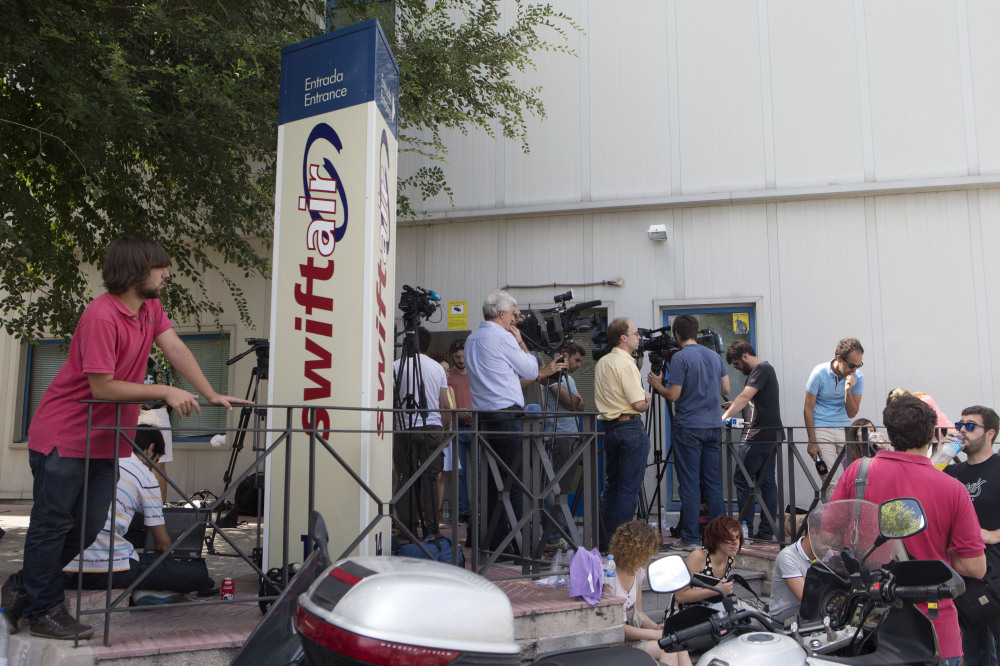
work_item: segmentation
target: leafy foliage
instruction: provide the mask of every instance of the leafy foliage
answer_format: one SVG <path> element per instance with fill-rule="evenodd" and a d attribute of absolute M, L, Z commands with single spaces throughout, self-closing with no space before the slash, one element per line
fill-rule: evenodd
<path fill-rule="evenodd" d="M 162 296 L 172 318 L 200 323 L 204 315 L 217 319 L 223 309 L 202 287 L 207 276 L 223 272 L 215 257 L 242 270 L 244 278 L 268 274 L 269 261 L 254 250 L 253 241 L 271 239 L 281 47 L 321 33 L 324 0 L 77 0 L 0 0 L 4 28 L 0 35 L 0 310 L 7 333 L 29 340 L 42 335 L 69 336 L 91 294 L 81 266 L 99 264 L 110 240 L 129 233 L 159 240 L 173 259 L 173 273 L 192 289 L 167 288 Z M 527 151 L 525 114 L 545 115 L 537 89 L 520 89 L 512 78 L 512 71 L 525 71 L 534 51 L 567 48 L 541 39 L 538 32 L 546 28 L 561 36 L 572 21 L 549 6 L 514 1 L 517 16 L 500 17 L 501 0 L 400 0 L 396 3 L 342 0 L 330 18 L 335 28 L 378 15 L 387 31 L 401 70 L 400 117 L 402 147 L 443 161 L 442 129 L 476 127 L 519 139 Z M 449 191 L 442 169 L 431 164 L 401 183 L 400 215 L 412 215 L 407 191 L 426 197 Z M 249 325 L 249 311 L 239 283 L 223 276 L 243 320 Z"/>
<path fill-rule="evenodd" d="M 538 87 L 523 88 L 514 80 L 515 72 L 524 72 L 532 67 L 532 54 L 543 51 L 571 52 L 566 42 L 567 29 L 577 30 L 574 20 L 547 4 L 535 4 L 520 0 L 507 3 L 509 9 L 501 16 L 502 0 L 398 0 L 394 3 L 359 0 L 339 0 L 331 22 L 337 27 L 379 17 L 400 67 L 400 150 L 418 153 L 437 162 L 446 161 L 447 149 L 440 134 L 446 129 L 458 129 L 466 134 L 471 127 L 485 131 L 492 137 L 498 131 L 506 138 L 519 140 L 523 151 L 529 152 L 526 115 L 546 116 Z M 417 216 L 411 204 L 413 195 L 426 199 L 441 193 L 452 194 L 440 165 L 431 163 L 399 182 L 398 213 L 403 219 Z M 545 39 L 546 33 L 557 41 Z"/>

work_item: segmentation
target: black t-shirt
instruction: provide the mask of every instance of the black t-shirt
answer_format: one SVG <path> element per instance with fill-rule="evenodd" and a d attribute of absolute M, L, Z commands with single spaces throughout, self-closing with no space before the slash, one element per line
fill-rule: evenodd
<path fill-rule="evenodd" d="M 967 462 L 958 463 L 945 467 L 944 471 L 961 482 L 967 490 L 982 528 L 989 531 L 1000 529 L 1000 455 L 995 454 L 986 460 L 976 465 L 971 465 Z M 987 562 L 991 576 L 1000 576 L 1000 544 L 986 545 Z"/>
<path fill-rule="evenodd" d="M 757 393 L 750 402 L 747 409 L 744 413 L 749 415 L 747 422 L 748 429 L 745 442 L 753 442 L 768 443 L 783 441 L 782 421 L 780 417 L 779 388 L 775 370 L 768 362 L 762 361 L 753 369 L 748 377 L 746 385 L 757 389 Z"/>

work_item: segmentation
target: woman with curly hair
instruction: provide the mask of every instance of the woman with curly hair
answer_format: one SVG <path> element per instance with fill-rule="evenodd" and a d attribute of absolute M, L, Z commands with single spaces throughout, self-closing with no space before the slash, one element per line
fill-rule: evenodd
<path fill-rule="evenodd" d="M 653 527 L 642 521 L 632 521 L 618 526 L 609 543 L 609 552 L 613 555 L 616 566 L 613 595 L 625 597 L 624 612 L 624 634 L 626 645 L 642 649 L 660 663 L 676 666 L 690 666 L 691 662 L 687 652 L 667 653 L 659 647 L 658 640 L 662 635 L 662 625 L 655 622 L 642 611 L 641 591 L 646 567 L 660 549 L 661 541 L 659 534 Z"/>
<path fill-rule="evenodd" d="M 701 574 L 723 580 L 716 586 L 728 595 L 733 593 L 733 583 L 727 580 L 733 565 L 735 555 L 739 553 L 744 541 L 740 524 L 734 519 L 726 515 L 720 515 L 707 524 L 703 540 L 703 547 L 693 550 L 686 558 L 688 568 L 692 575 Z M 680 610 L 687 604 L 696 604 L 719 595 L 714 591 L 690 587 L 675 592 L 674 597 Z"/>

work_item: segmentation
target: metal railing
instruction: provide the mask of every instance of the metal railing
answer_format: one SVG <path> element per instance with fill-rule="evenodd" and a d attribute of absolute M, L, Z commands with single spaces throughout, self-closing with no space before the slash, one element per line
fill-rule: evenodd
<path fill-rule="evenodd" d="M 468 537 L 472 570 L 483 575 L 503 557 L 519 565 L 520 573 L 513 569 L 509 578 L 542 576 L 547 535 L 553 528 L 574 548 L 595 548 L 600 530 L 598 465 L 601 439 L 595 412 L 576 413 L 583 425 L 578 433 L 546 433 L 546 425 L 566 413 L 530 412 L 518 415 L 521 425 L 519 452 L 512 468 L 498 452 L 492 441 L 495 436 L 511 436 L 508 431 L 482 428 L 489 423 L 482 412 L 470 410 L 441 410 L 456 417 L 459 411 L 472 414 L 468 477 L 470 505 Z M 380 493 L 357 472 L 330 441 L 340 435 L 390 435 L 404 442 L 410 430 L 318 427 L 316 405 L 255 405 L 243 408 L 238 428 L 226 429 L 241 445 L 247 434 L 252 434 L 253 460 L 233 479 L 234 455 L 227 473 L 228 487 L 207 506 L 207 528 L 222 538 L 262 581 L 262 589 L 272 594 L 229 600 L 206 600 L 169 605 L 174 608 L 193 605 L 271 602 L 280 594 L 281 586 L 267 577 L 260 564 L 260 518 L 258 514 L 257 548 L 248 555 L 217 522 L 242 481 L 257 472 L 268 458 L 281 451 L 284 465 L 272 465 L 271 474 L 283 474 L 283 510 L 281 530 L 281 580 L 290 581 L 291 549 L 290 535 L 293 456 L 308 455 L 308 479 L 295 478 L 296 484 L 307 483 L 306 517 L 316 509 L 317 455 L 325 455 L 334 460 L 373 504 L 375 513 L 339 553 L 331 552 L 334 561 L 346 557 L 387 521 L 398 535 L 416 544 L 428 558 L 434 555 L 395 510 L 401 499 L 422 483 L 438 483 L 428 477 L 434 459 L 451 447 L 454 472 L 458 470 L 458 429 L 443 431 L 440 443 L 388 494 Z M 830 466 L 830 471 L 823 483 L 816 479 L 812 461 L 803 455 L 804 442 L 795 441 L 796 428 L 788 427 L 784 441 L 776 444 L 770 454 L 775 463 L 778 507 L 795 503 L 798 470 L 802 470 L 811 490 L 810 511 L 822 500 L 837 470 L 843 466 L 844 450 Z M 112 561 L 109 554 L 107 597 L 104 609 L 81 610 L 82 576 L 77 584 L 77 619 L 84 614 L 105 614 L 104 643 L 108 645 L 111 613 L 138 610 L 154 610 L 164 606 L 128 607 L 122 604 L 141 584 L 153 568 L 170 556 L 167 550 L 126 589 L 115 597 L 112 585 Z M 720 461 L 727 511 L 733 506 L 735 471 L 750 477 L 738 454 L 737 432 L 727 429 L 723 435 Z M 737 520 L 754 518 L 747 514 L 754 501 L 761 507 L 778 541 L 786 545 L 802 533 L 786 534 L 784 522 L 766 508 L 760 488 L 763 476 L 749 479 L 748 499 L 737 511 Z M 578 438 L 578 445 L 559 469 L 554 469 L 545 445 L 548 437 L 568 435 Z M 112 430 L 131 443 L 136 454 L 152 464 L 121 425 L 121 403 L 117 406 L 116 426 L 94 426 L 88 417 L 87 462 L 89 466 L 91 431 Z M 456 541 L 460 531 L 458 479 L 449 490 L 451 535 Z M 383 412 L 384 423 L 397 423 L 393 416 L 417 412 L 413 410 L 383 410 L 368 408 L 323 407 L 330 412 Z M 575 487 L 560 487 L 558 479 L 579 467 L 583 470 Z M 491 478 L 497 489 L 497 505 L 488 505 L 487 482 Z M 576 510 L 569 510 L 566 500 L 572 491 L 576 508 L 582 508 L 582 525 L 577 527 Z M 192 496 L 165 473 L 167 484 L 183 498 Z M 487 547 L 505 522 L 510 525 L 494 550 Z M 281 413 L 285 426 L 267 428 L 263 424 L 269 411 L 276 423 Z M 290 424 L 301 423 L 302 410 L 309 410 L 309 427 L 294 427 Z M 173 541 L 175 545 L 199 527 L 193 524 Z M 555 494 L 554 511 L 545 509 L 545 497 Z M 452 563 L 459 563 L 459 543 L 453 543 Z M 310 523 L 305 552 L 311 550 L 314 536 Z M 520 512 L 515 505 L 516 489 L 523 498 Z M 91 412 L 100 401 L 89 401 Z M 251 426 L 248 409 L 256 416 Z M 661 464 L 669 464 L 669 450 Z M 555 520 L 561 514 L 564 526 Z M 116 536 L 112 530 L 112 552 Z"/>
<path fill-rule="evenodd" d="M 471 570 L 483 573 L 508 554 L 502 552 L 511 545 L 515 548 L 514 560 L 520 564 L 520 577 L 541 575 L 546 532 L 554 528 L 575 548 L 596 546 L 599 529 L 597 479 L 598 434 L 594 413 L 580 413 L 584 426 L 578 434 L 580 444 L 557 471 L 545 450 L 545 426 L 557 413 L 534 412 L 522 417 L 519 469 L 511 469 L 490 443 L 491 436 L 510 433 L 480 429 L 481 413 L 472 411 L 470 469 L 482 469 L 482 475 L 469 474 Z M 243 408 L 239 427 L 224 430 L 241 443 L 249 432 L 252 436 L 253 458 L 238 476 L 232 476 L 233 458 L 227 477 L 228 487 L 204 508 L 210 537 L 220 536 L 274 594 L 227 600 L 205 600 L 159 606 L 127 607 L 127 600 L 155 567 L 169 557 L 174 547 L 200 527 L 193 523 L 124 590 L 114 595 L 112 553 L 117 536 L 112 528 L 108 567 L 108 585 L 104 609 L 81 609 L 83 578 L 78 574 L 77 595 L 77 622 L 83 614 L 104 614 L 104 644 L 109 645 L 110 617 L 115 612 L 220 604 L 272 602 L 281 591 L 280 586 L 266 576 L 259 563 L 261 518 L 258 514 L 257 548 L 249 555 L 228 535 L 219 520 L 242 481 L 263 468 L 264 461 L 281 451 L 285 462 L 279 470 L 272 464 L 271 474 L 284 474 L 281 556 L 282 581 L 290 581 L 291 549 L 290 532 L 293 455 L 308 455 L 308 479 L 295 478 L 296 485 L 307 484 L 307 517 L 316 507 L 316 463 L 318 453 L 331 457 L 375 506 L 374 516 L 338 555 L 331 552 L 334 560 L 346 557 L 387 520 L 399 534 L 415 543 L 430 558 L 433 554 L 396 513 L 396 504 L 419 483 L 436 483 L 436 479 L 426 479 L 434 458 L 451 446 L 453 460 L 458 460 L 458 430 L 443 431 L 441 442 L 390 495 L 379 494 L 329 441 L 340 435 L 364 434 L 405 438 L 407 430 L 318 427 L 316 405 L 255 405 Z M 152 464 L 127 433 L 134 428 L 121 426 L 121 403 L 117 403 L 115 426 L 93 426 L 93 407 L 105 401 L 87 401 L 89 409 L 85 464 L 89 467 L 92 431 L 112 431 L 130 443 L 137 456 Z M 572 489 L 559 487 L 558 478 L 578 465 L 582 466 L 582 479 L 575 493 L 584 510 L 581 530 L 563 501 Z M 503 513 L 512 527 L 497 550 L 486 549 Z M 368 408 L 323 407 L 330 412 L 383 412 L 385 423 L 395 423 L 393 411 Z M 498 506 L 487 506 L 485 477 L 488 473 L 500 489 Z M 544 500 L 550 492 L 556 494 L 555 511 L 563 514 L 565 529 L 555 522 L 555 514 L 544 508 Z M 285 426 L 268 428 L 263 425 L 266 412 L 283 413 Z M 193 496 L 166 473 L 162 473 L 170 488 L 186 499 Z M 521 513 L 515 511 L 510 493 L 518 487 L 524 500 Z M 459 514 L 452 510 L 451 523 L 453 539 L 459 534 Z M 303 410 L 310 410 L 309 428 L 296 428 Z M 458 483 L 454 483 L 449 497 L 450 507 L 458 508 Z M 306 539 L 306 553 L 313 547 L 312 524 Z M 454 564 L 458 564 L 458 543 L 452 551 Z M 83 517 L 86 513 L 87 488 L 85 480 Z M 247 410 L 253 411 L 257 417 L 251 425 Z M 120 475 L 116 464 L 114 478 L 116 489 Z M 173 433 L 191 432 L 179 426 Z M 81 533 L 80 552 L 86 547 Z M 409 414 L 416 410 L 395 410 Z"/>

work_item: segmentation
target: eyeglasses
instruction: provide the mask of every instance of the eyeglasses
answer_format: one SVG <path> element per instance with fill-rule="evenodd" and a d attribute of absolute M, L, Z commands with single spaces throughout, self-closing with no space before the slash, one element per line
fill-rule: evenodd
<path fill-rule="evenodd" d="M 986 428 L 981 424 L 973 422 L 967 421 L 960 421 L 954 423 L 954 428 L 960 432 L 964 430 L 966 432 L 973 433 L 976 427 Z"/>
<path fill-rule="evenodd" d="M 522 313 L 518 312 L 514 312 L 510 315 L 512 316 L 514 322 L 518 322 L 523 320 L 525 317 Z"/>

